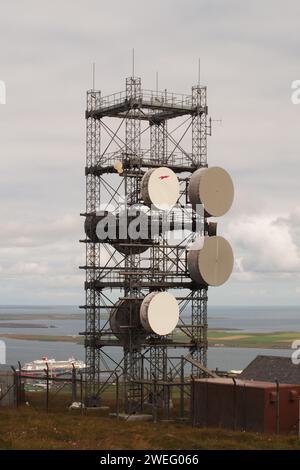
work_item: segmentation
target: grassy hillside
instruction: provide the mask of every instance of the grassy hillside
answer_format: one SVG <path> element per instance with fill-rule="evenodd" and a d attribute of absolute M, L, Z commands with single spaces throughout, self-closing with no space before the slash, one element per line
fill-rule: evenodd
<path fill-rule="evenodd" d="M 295 436 L 271 436 L 258 434 L 242 433 L 221 430 L 193 428 L 186 424 L 170 423 L 137 423 L 118 421 L 105 416 L 83 415 L 67 411 L 48 414 L 44 411 L 25 408 L 16 410 L 6 410 L 0 409 L 0 449 L 143 449 L 200 449 L 300 449 L 300 439 Z"/>

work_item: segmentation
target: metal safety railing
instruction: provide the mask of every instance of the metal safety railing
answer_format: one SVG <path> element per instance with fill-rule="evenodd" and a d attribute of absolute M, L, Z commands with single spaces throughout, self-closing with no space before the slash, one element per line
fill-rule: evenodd
<path fill-rule="evenodd" d="M 164 91 L 157 91 L 144 89 L 132 96 L 134 99 L 138 99 L 146 104 L 150 104 L 151 106 L 160 105 L 173 107 L 180 108 L 185 109 L 183 108 L 193 107 L 192 95 L 182 94 Z M 119 105 L 125 102 L 127 99 L 126 91 L 122 91 L 120 92 L 114 93 L 100 98 L 97 104 L 100 108 L 98 109 L 111 107 Z"/>

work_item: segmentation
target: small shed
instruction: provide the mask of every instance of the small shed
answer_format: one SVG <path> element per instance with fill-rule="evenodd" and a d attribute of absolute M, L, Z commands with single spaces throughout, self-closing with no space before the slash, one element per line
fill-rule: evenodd
<path fill-rule="evenodd" d="M 192 383 L 191 404 L 191 418 L 193 426 L 223 428 L 244 431 L 271 433 L 298 433 L 299 407 L 300 386 L 288 384 L 279 384 L 267 382 L 240 380 L 224 378 L 194 379 Z"/>

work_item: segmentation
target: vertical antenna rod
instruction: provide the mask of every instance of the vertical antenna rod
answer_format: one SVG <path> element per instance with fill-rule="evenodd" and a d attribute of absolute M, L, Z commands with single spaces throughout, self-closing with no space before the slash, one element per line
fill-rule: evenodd
<path fill-rule="evenodd" d="M 135 69 L 135 51 L 133 47 L 132 52 L 132 77 L 134 77 Z"/>
<path fill-rule="evenodd" d="M 93 61 L 92 74 L 92 89 L 95 90 L 95 64 Z"/>
<path fill-rule="evenodd" d="M 156 72 L 156 92 L 158 95 L 158 72 Z"/>
<path fill-rule="evenodd" d="M 200 87 L 200 58 L 198 58 L 198 87 Z"/>

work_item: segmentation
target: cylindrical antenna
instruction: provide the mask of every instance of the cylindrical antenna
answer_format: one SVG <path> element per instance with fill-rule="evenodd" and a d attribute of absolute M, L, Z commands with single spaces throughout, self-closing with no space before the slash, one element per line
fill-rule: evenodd
<path fill-rule="evenodd" d="M 158 72 L 156 72 L 156 92 L 158 95 Z"/>
<path fill-rule="evenodd" d="M 198 87 L 200 87 L 200 58 L 198 58 Z"/>
<path fill-rule="evenodd" d="M 132 52 L 132 77 L 134 77 L 135 69 L 135 52 L 133 47 Z"/>
<path fill-rule="evenodd" d="M 95 64 L 93 61 L 92 74 L 92 89 L 95 90 Z"/>

